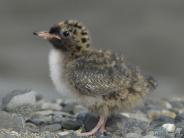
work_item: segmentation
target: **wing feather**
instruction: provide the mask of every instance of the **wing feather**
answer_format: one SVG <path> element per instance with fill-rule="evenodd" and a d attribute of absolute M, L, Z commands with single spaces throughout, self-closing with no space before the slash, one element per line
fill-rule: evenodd
<path fill-rule="evenodd" d="M 101 95 L 106 95 L 110 93 L 117 92 L 121 91 L 123 85 L 127 85 L 127 81 L 129 77 L 129 70 L 121 60 L 117 60 L 115 57 L 111 56 L 108 58 L 104 55 L 100 55 L 100 57 L 94 57 L 94 56 L 86 58 L 80 58 L 73 62 L 71 66 L 70 67 L 71 70 L 69 74 L 69 78 L 71 82 L 74 86 L 81 94 L 86 95 L 94 96 Z"/>

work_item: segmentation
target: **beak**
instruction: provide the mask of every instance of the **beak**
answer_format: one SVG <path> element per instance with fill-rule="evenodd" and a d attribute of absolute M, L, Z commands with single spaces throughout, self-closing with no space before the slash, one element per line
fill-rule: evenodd
<path fill-rule="evenodd" d="M 42 32 L 33 32 L 33 34 L 42 38 L 46 40 L 50 40 L 55 39 L 61 40 L 61 39 L 58 35 L 52 34 L 48 33 L 50 32 L 44 31 L 40 31 Z"/>

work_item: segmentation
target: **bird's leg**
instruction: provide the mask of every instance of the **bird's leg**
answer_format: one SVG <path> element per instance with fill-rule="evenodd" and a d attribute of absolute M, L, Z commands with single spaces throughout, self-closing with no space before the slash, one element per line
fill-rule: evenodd
<path fill-rule="evenodd" d="M 96 127 L 91 130 L 92 131 L 81 133 L 80 132 L 79 136 L 90 136 L 95 134 L 95 132 L 96 134 L 99 129 L 100 131 L 102 127 L 104 131 L 105 129 L 105 124 L 107 119 L 105 117 L 101 116 L 100 116 L 100 118 L 96 126 L 94 126 Z"/>
<path fill-rule="evenodd" d="M 106 132 L 106 128 L 105 127 L 107 119 L 106 117 L 104 121 L 104 122 L 100 128 L 99 130 L 102 134 Z"/>

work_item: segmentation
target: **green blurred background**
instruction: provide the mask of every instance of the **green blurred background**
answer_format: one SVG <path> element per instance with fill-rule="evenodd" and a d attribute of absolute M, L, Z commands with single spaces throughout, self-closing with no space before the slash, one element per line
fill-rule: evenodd
<path fill-rule="evenodd" d="M 90 30 L 93 40 L 93 46 L 98 48 L 109 49 L 122 54 L 132 63 L 140 66 L 142 70 L 153 75 L 159 81 L 159 87 L 153 94 L 154 98 L 163 97 L 167 97 L 180 96 L 184 95 L 183 91 L 184 85 L 183 81 L 184 75 L 184 65 L 184 1 L 170 0 L 138 0 L 116 0 L 112 1 L 102 0 L 46 0 L 0 0 L 0 98 L 9 91 L 18 88 L 31 88 L 41 93 L 46 97 L 52 99 L 59 96 L 55 90 L 49 77 L 48 58 L 48 53 L 51 45 L 45 41 L 39 39 L 32 35 L 32 31 L 46 30 L 53 24 L 65 19 L 76 19 L 82 21 Z"/>

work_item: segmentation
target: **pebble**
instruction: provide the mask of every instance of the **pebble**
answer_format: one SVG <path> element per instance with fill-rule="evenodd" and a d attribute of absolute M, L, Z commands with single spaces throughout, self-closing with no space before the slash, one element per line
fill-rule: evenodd
<path fill-rule="evenodd" d="M 151 135 L 147 135 L 140 138 L 160 138 L 152 135 Z"/>
<path fill-rule="evenodd" d="M 61 111 L 62 110 L 62 106 L 58 105 L 60 104 L 55 103 L 47 102 L 43 100 L 41 102 L 40 100 L 40 104 L 39 102 L 41 110 L 52 110 Z"/>
<path fill-rule="evenodd" d="M 164 124 L 170 123 L 173 124 L 174 122 L 174 120 L 172 118 L 164 116 L 161 116 L 151 122 L 150 125 L 151 128 L 154 128 L 162 126 Z"/>
<path fill-rule="evenodd" d="M 26 121 L 29 122 L 30 122 L 36 125 L 49 124 L 53 123 L 52 122 L 52 116 L 50 115 L 46 116 L 42 115 L 36 115 L 32 116 L 29 120 Z"/>
<path fill-rule="evenodd" d="M 83 112 L 88 112 L 88 109 L 81 105 L 76 105 L 75 107 L 74 105 L 73 113 L 76 114 Z"/>
<path fill-rule="evenodd" d="M 0 111 L 0 129 L 12 129 L 16 131 L 24 131 L 25 129 L 25 121 L 23 117 L 21 115 L 8 113 L 3 111 Z"/>
<path fill-rule="evenodd" d="M 146 122 L 149 122 L 149 120 L 145 114 L 139 111 L 138 111 L 134 113 L 121 113 L 121 115 L 125 116 L 125 117 L 134 119 Z"/>
<path fill-rule="evenodd" d="M 161 117 L 159 116 L 164 116 L 169 117 L 175 119 L 176 115 L 176 113 L 168 110 L 160 110 L 162 111 L 156 110 L 150 110 L 148 113 L 148 118 L 152 120 L 156 120 L 154 119 Z"/>
<path fill-rule="evenodd" d="M 69 119 L 65 119 L 67 120 L 62 120 L 61 124 L 63 129 L 72 130 L 76 130 L 80 128 L 81 126 L 82 128 L 82 123 L 81 123 L 77 120 Z"/>
<path fill-rule="evenodd" d="M 177 127 L 183 127 L 184 129 L 184 113 L 180 113 L 179 115 L 178 113 L 175 119 L 175 123 Z"/>
<path fill-rule="evenodd" d="M 98 116 L 95 115 L 95 114 L 87 112 L 83 112 L 79 114 L 78 113 L 77 120 L 83 124 L 84 124 L 84 127 L 85 131 L 89 131 L 95 127 L 98 121 Z"/>
<path fill-rule="evenodd" d="M 42 132 L 47 131 L 52 132 L 56 131 L 61 130 L 61 124 L 52 124 L 48 125 L 41 125 L 40 128 L 41 133 Z"/>
<path fill-rule="evenodd" d="M 15 109 L 25 105 L 28 105 L 33 106 L 36 102 L 36 92 L 31 90 L 15 90 L 5 96 L 2 100 L 2 107 L 8 111 L 14 111 Z"/>
<path fill-rule="evenodd" d="M 37 133 L 39 133 L 40 130 L 38 125 L 37 127 L 35 124 L 27 122 L 26 125 L 26 130 L 30 132 Z"/>
<path fill-rule="evenodd" d="M 126 138 L 141 138 L 141 135 L 140 135 L 136 133 L 128 133 L 126 136 Z"/>
<path fill-rule="evenodd" d="M 159 138 L 170 138 L 170 137 L 167 131 L 165 131 L 167 130 L 162 127 L 157 127 L 159 128 L 154 129 L 154 136 L 155 136 Z"/>
<path fill-rule="evenodd" d="M 174 124 L 163 124 L 162 127 L 164 128 L 169 132 L 173 133 L 175 131 L 176 127 Z"/>

